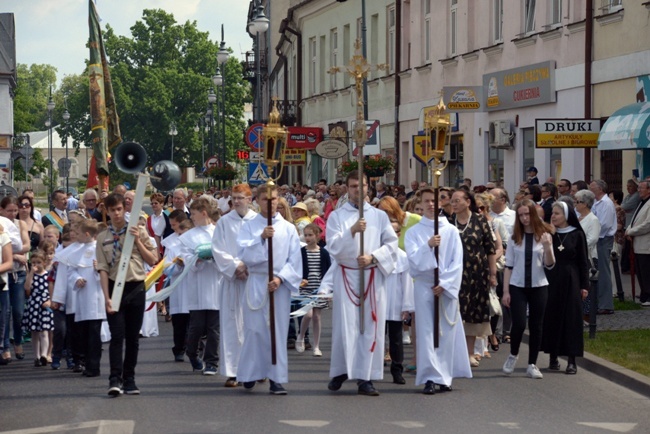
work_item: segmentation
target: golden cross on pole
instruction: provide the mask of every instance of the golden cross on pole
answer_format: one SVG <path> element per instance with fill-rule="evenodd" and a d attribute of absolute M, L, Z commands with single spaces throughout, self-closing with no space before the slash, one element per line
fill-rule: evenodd
<path fill-rule="evenodd" d="M 371 70 L 388 70 L 389 65 L 385 64 L 371 65 L 362 54 L 361 46 L 361 42 L 358 38 L 355 42 L 355 52 L 346 68 L 346 72 L 354 78 L 357 101 L 357 106 L 356 121 L 354 131 L 354 137 L 356 145 L 358 148 L 358 168 L 360 188 L 358 202 L 359 220 L 364 219 L 363 209 L 365 202 L 365 189 L 362 187 L 366 184 L 364 173 L 364 161 L 363 148 L 367 140 L 366 120 L 364 116 L 364 104 L 363 81 Z M 365 274 L 365 270 L 359 270 L 359 323 L 360 333 L 364 334 Z M 360 232 L 359 244 L 360 243 L 359 255 L 364 255 L 364 233 Z M 335 66 L 329 69 L 327 73 L 334 74 L 342 71 L 341 67 Z"/>

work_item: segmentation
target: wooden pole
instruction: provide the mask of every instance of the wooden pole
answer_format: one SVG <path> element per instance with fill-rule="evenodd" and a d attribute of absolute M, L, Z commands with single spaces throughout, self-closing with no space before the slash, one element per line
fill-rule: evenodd
<path fill-rule="evenodd" d="M 441 175 L 441 171 L 436 167 L 434 174 L 434 186 L 435 190 L 434 207 L 435 211 L 434 218 L 434 235 L 439 235 L 439 179 Z M 440 332 L 439 328 L 440 320 L 439 316 L 440 308 L 440 298 L 437 294 L 434 298 L 434 331 L 433 335 L 434 343 L 434 348 L 439 348 L 439 338 Z M 434 287 L 439 285 L 439 248 L 437 245 L 434 249 L 434 255 L 437 265 L 434 271 Z"/>
<path fill-rule="evenodd" d="M 271 349 L 272 365 L 276 365 L 277 361 L 276 341 L 275 324 L 275 313 L 274 292 L 269 292 L 269 317 L 270 325 Z M 267 190 L 267 225 L 272 227 L 272 194 L 274 183 L 272 180 L 271 174 L 269 174 L 269 179 L 266 184 Z M 273 252 L 273 237 L 267 238 L 268 254 L 268 267 L 269 283 L 274 279 Z M 272 171 L 271 166 L 269 166 L 269 171 Z"/>

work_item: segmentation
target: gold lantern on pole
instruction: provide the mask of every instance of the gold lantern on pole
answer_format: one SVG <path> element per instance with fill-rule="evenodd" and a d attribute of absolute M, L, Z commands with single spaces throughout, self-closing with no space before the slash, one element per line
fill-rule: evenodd
<path fill-rule="evenodd" d="M 438 235 L 439 231 L 438 225 L 439 213 L 439 179 L 444 169 L 446 168 L 448 161 L 443 161 L 446 148 L 450 146 L 451 140 L 450 130 L 451 126 L 450 117 L 441 95 L 440 99 L 438 104 L 425 115 L 425 131 L 428 147 L 428 151 L 432 153 L 432 161 L 429 166 L 434 178 L 435 198 L 434 235 Z M 438 348 L 440 332 L 439 325 L 439 296 L 436 296 L 434 302 L 434 348 Z M 439 269 L 435 267 L 434 274 L 434 286 L 439 286 Z M 434 253 L 437 263 L 439 259 L 439 251 L 437 245 L 434 249 Z"/>
<path fill-rule="evenodd" d="M 263 160 L 267 167 L 268 174 L 263 177 L 266 179 L 267 199 L 267 222 L 268 226 L 272 226 L 273 222 L 272 207 L 272 194 L 275 183 L 281 176 L 284 163 L 284 149 L 288 133 L 287 129 L 280 124 L 280 114 L 277 108 L 277 99 L 274 99 L 274 105 L 269 117 L 269 122 L 264 126 L 262 132 L 263 144 Z M 275 321 L 275 315 L 274 292 L 269 292 L 269 316 L 272 360 L 272 364 L 275 365 L 277 361 Z M 273 280 L 274 276 L 273 253 L 273 237 L 267 239 L 268 255 L 268 269 L 269 281 Z M 277 176 L 274 175 L 277 169 Z"/>

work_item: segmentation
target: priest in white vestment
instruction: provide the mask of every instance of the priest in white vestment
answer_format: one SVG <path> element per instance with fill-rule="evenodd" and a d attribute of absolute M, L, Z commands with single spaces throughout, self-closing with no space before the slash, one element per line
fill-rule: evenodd
<path fill-rule="evenodd" d="M 364 220 L 360 220 L 357 207 L 360 193 L 365 197 L 368 182 L 364 179 L 364 187 L 361 193 L 358 172 L 352 171 L 345 180 L 350 201 L 330 214 L 327 224 L 327 248 L 334 260 L 333 283 L 332 345 L 329 390 L 338 391 L 346 379 L 357 379 L 358 394 L 373 396 L 379 395 L 371 380 L 383 379 L 386 304 L 387 300 L 385 280 L 394 270 L 397 260 L 398 238 L 390 223 L 388 214 L 364 203 Z M 360 333 L 359 293 L 359 271 L 364 268 L 364 334 Z M 359 236 L 364 231 L 364 252 L 360 251 Z"/>
<path fill-rule="evenodd" d="M 212 251 L 215 262 L 221 276 L 221 295 L 220 328 L 221 332 L 220 345 L 220 362 L 219 373 L 227 378 L 225 387 L 234 387 L 238 385 L 237 378 L 237 369 L 244 337 L 243 326 L 243 315 L 241 305 L 241 300 L 248 277 L 249 272 L 247 267 L 238 256 L 239 247 L 237 243 L 237 238 L 244 223 L 254 218 L 257 214 L 249 208 L 252 193 L 247 183 L 234 186 L 230 198 L 233 204 L 233 210 L 222 216 L 217 222 L 212 241 Z"/>
<path fill-rule="evenodd" d="M 282 384 L 288 382 L 288 363 L 286 341 L 289 325 L 291 295 L 299 295 L 299 287 L 302 280 L 302 259 L 298 234 L 294 225 L 284 220 L 277 210 L 277 190 L 273 189 L 271 195 L 271 204 L 272 226 L 267 226 L 267 190 L 265 186 L 258 188 L 257 200 L 260 206 L 260 214 L 244 224 L 238 237 L 239 252 L 238 256 L 248 269 L 249 275 L 242 299 L 244 326 L 244 338 L 237 373 L 238 380 L 244 383 L 245 389 L 253 389 L 256 380 L 270 378 L 270 390 L 272 394 L 283 395 L 287 393 Z M 269 319 L 269 292 L 274 292 L 275 314 L 276 365 L 272 365 Z M 269 282 L 268 267 L 268 239 L 273 237 L 273 279 Z"/>
<path fill-rule="evenodd" d="M 434 237 L 434 219 L 436 211 L 434 203 L 435 192 L 428 188 L 421 191 L 424 216 L 420 222 L 406 231 L 405 246 L 410 265 L 410 272 L 415 282 L 414 294 L 417 323 L 417 366 L 416 385 L 425 385 L 423 394 L 435 394 L 437 384 L 440 391 L 451 391 L 452 379 L 461 377 L 472 378 L 462 320 L 460 316 L 458 296 L 462 279 L 463 255 L 462 243 L 457 229 L 443 217 L 438 219 L 439 237 Z M 440 296 L 439 347 L 434 349 L 434 295 Z M 439 268 L 439 286 L 434 286 L 434 271 Z M 434 253 L 434 246 L 439 243 L 439 257 L 437 262 Z"/>

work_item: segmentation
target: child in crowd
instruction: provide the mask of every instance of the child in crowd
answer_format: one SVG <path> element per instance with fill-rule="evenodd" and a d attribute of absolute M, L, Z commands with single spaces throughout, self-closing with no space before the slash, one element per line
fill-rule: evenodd
<path fill-rule="evenodd" d="M 48 275 L 48 279 L 52 301 L 52 308 L 54 312 L 54 330 L 52 342 L 52 358 L 51 369 L 58 370 L 61 366 L 62 357 L 67 357 L 67 369 L 75 369 L 75 359 L 79 367 L 78 373 L 83 371 L 79 354 L 73 343 L 73 336 L 77 336 L 74 330 L 75 307 L 73 290 L 68 290 L 68 279 L 64 276 L 68 275 L 67 265 L 59 263 L 58 255 L 65 249 L 76 242 L 76 232 L 71 230 L 71 225 L 66 223 L 61 234 L 62 244 L 56 251 L 52 268 Z M 63 276 L 61 279 L 56 279 L 57 274 Z"/>
<path fill-rule="evenodd" d="M 80 352 L 84 354 L 85 368 L 83 375 L 87 377 L 96 377 L 100 375 L 101 345 L 101 330 L 102 322 L 106 317 L 105 301 L 99 281 L 99 275 L 93 266 L 96 258 L 96 248 L 97 222 L 93 219 L 85 219 L 74 226 L 77 240 L 74 249 L 70 248 L 61 258 L 60 263 L 66 263 L 68 271 L 69 286 L 73 288 L 76 308 L 75 315 L 76 338 L 79 342 Z"/>
<path fill-rule="evenodd" d="M 54 323 L 50 297 L 48 289 L 47 280 L 48 272 L 45 268 L 46 264 L 46 257 L 45 252 L 39 249 L 33 252 L 31 257 L 32 267 L 27 276 L 25 284 L 25 290 L 28 297 L 26 313 L 23 318 L 23 329 L 31 331 L 35 358 L 34 367 L 47 366 L 47 352 L 49 344 L 49 336 L 48 332 L 53 329 Z"/>
<path fill-rule="evenodd" d="M 322 230 L 318 225 L 310 222 L 303 230 L 304 238 L 307 245 L 301 248 L 302 258 L 303 279 L 301 283 L 300 291 L 301 295 L 314 295 L 318 290 L 321 284 L 321 280 L 331 266 L 331 261 L 330 256 L 326 249 L 322 247 L 318 244 Z M 318 302 L 310 311 L 303 316 L 300 325 L 300 331 L 296 343 L 296 350 L 300 353 L 305 352 L 305 334 L 313 317 L 313 357 L 321 357 L 322 353 L 319 347 L 321 328 L 321 309 L 328 305 L 324 302 Z"/>
<path fill-rule="evenodd" d="M 61 232 L 53 225 L 49 225 L 44 228 L 43 238 L 41 242 L 45 241 L 49 241 L 53 243 L 57 246 L 59 245 L 60 235 Z"/>
<path fill-rule="evenodd" d="M 53 264 L 53 260 L 56 250 L 59 247 L 58 238 L 56 242 L 47 239 L 43 239 L 39 244 L 39 248 L 45 253 L 45 270 L 48 271 L 48 276 L 46 280 L 46 285 L 48 290 L 48 294 L 51 300 L 52 292 L 50 288 L 49 272 L 51 271 Z M 53 339 L 53 329 L 48 330 L 48 345 L 46 357 L 48 363 L 52 363 Z"/>

